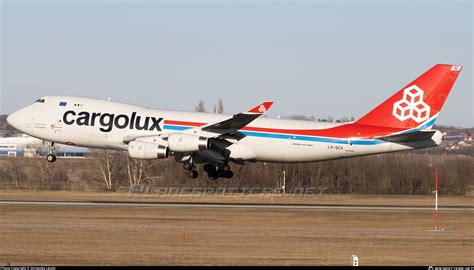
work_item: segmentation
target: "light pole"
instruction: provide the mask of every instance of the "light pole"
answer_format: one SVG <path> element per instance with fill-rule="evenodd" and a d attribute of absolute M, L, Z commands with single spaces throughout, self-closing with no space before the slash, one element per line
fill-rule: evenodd
<path fill-rule="evenodd" d="M 282 188 L 283 194 L 285 194 L 286 182 L 286 173 L 287 172 L 283 171 L 283 183 Z"/>
<path fill-rule="evenodd" d="M 439 173 L 438 169 L 436 169 L 435 178 L 435 230 L 437 231 L 439 229 L 438 224 L 438 185 Z"/>

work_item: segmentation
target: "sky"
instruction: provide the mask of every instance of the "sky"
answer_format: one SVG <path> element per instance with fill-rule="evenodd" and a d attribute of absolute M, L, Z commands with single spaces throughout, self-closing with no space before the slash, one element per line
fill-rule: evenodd
<path fill-rule="evenodd" d="M 154 108 L 191 111 L 200 100 L 204 101 L 209 112 L 219 98 L 223 99 L 225 112 L 231 114 L 246 110 L 263 101 L 269 100 L 275 102 L 268 115 L 272 117 L 302 114 L 322 118 L 360 117 L 437 63 L 460 64 L 464 67 L 436 123 L 464 127 L 474 127 L 473 62 L 473 1 L 142 1 L 22 1 L 0 0 L 1 15 L 0 50 L 0 114 L 13 112 L 42 96 L 53 95 L 75 95 L 115 100 Z"/>

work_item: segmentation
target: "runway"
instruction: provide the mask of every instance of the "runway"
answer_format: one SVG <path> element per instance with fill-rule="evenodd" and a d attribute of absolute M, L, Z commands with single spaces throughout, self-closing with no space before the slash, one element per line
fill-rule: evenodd
<path fill-rule="evenodd" d="M 211 197 L 199 198 L 183 197 L 173 198 L 118 195 L 114 193 L 108 194 L 42 193 L 5 193 L 0 202 L 0 235 L 4 235 L 0 249 L 0 264 L 27 265 L 257 265 L 348 265 L 352 254 L 357 254 L 364 265 L 437 265 L 472 264 L 472 250 L 474 236 L 473 207 L 468 201 L 455 198 L 446 199 L 440 207 L 440 231 L 434 231 L 434 207 L 429 204 L 431 200 L 391 197 L 352 197 L 336 196 L 303 198 L 297 197 L 278 197 L 272 204 L 269 197 L 221 198 Z M 465 245 L 461 245 L 461 234 L 465 239 Z"/>
<path fill-rule="evenodd" d="M 233 208 L 240 209 L 244 208 L 257 209 L 285 209 L 328 210 L 351 211 L 433 211 L 435 206 L 398 205 L 377 205 L 359 204 L 355 205 L 337 204 L 274 204 L 252 203 L 220 203 L 208 202 L 204 203 L 192 202 L 136 202 L 114 201 L 48 201 L 44 200 L 40 201 L 26 200 L 0 200 L 0 205 L 33 205 L 56 206 L 67 206 L 71 207 L 80 206 L 111 207 L 127 207 L 150 208 Z M 474 206 L 466 206 L 448 205 L 438 207 L 439 211 L 474 211 Z"/>

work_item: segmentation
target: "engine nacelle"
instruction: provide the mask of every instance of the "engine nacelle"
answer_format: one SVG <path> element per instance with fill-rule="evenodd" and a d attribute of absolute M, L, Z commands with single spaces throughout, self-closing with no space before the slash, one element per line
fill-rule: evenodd
<path fill-rule="evenodd" d="M 191 152 L 203 150 L 207 150 L 209 147 L 209 142 L 208 138 L 189 134 L 173 133 L 168 136 L 168 143 L 170 151 L 179 152 Z"/>
<path fill-rule="evenodd" d="M 128 152 L 130 157 L 140 159 L 160 159 L 169 157 L 169 152 L 168 147 L 158 144 L 149 142 L 141 141 L 131 141 L 128 145 Z"/>

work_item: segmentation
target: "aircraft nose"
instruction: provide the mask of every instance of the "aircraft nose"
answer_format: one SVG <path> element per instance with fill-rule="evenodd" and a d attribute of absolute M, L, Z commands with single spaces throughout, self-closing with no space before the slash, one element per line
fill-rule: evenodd
<path fill-rule="evenodd" d="M 22 130 L 23 126 L 24 126 L 25 118 L 22 112 L 22 110 L 18 111 L 17 111 L 11 114 L 7 117 L 7 122 L 16 129 L 21 130 Z"/>
<path fill-rule="evenodd" d="M 11 126 L 15 127 L 15 124 L 18 120 L 18 115 L 17 117 L 16 113 L 12 113 L 14 114 L 10 114 L 7 118 L 7 121 Z"/>

